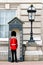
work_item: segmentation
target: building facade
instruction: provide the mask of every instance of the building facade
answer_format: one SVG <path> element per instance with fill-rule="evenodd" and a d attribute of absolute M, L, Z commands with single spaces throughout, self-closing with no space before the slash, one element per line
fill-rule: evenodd
<path fill-rule="evenodd" d="M 4 0 L 2 1 L 0 1 L 0 60 L 8 60 L 8 52 L 9 38 L 9 34 L 10 34 L 9 30 L 9 26 L 8 22 L 12 20 L 12 19 L 16 17 L 20 19 L 23 23 L 23 31 L 22 36 L 23 34 L 23 40 L 22 41 L 23 43 L 21 44 L 26 44 L 26 43 L 30 38 L 30 30 L 31 26 L 29 20 L 27 10 L 30 5 L 33 4 L 33 5 L 36 9 L 35 21 L 33 23 L 33 35 L 34 39 L 37 44 L 41 45 L 41 51 L 43 55 L 43 1 L 39 0 L 35 1 L 37 0 L 30 0 L 32 1 L 28 0 L 23 1 L 25 0 L 20 1 L 22 0 L 6 0 L 8 1 Z M 21 43 L 20 42 L 20 31 L 17 29 L 18 30 L 14 29 L 17 33 L 17 37 L 19 41 L 17 42 Z M 18 51 L 19 51 L 17 54 L 18 54 L 18 59 L 20 55 L 20 45 L 20 44 L 19 45 Z M 39 49 L 39 51 L 40 51 L 40 50 Z M 36 54 L 37 56 L 37 53 Z"/>

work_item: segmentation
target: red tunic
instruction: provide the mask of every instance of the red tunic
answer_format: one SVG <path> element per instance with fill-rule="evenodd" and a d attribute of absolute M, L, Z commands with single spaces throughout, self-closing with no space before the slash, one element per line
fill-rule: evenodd
<path fill-rule="evenodd" d="M 18 45 L 17 43 L 17 39 L 15 37 L 11 37 L 10 40 L 10 49 L 12 50 L 16 50 Z"/>

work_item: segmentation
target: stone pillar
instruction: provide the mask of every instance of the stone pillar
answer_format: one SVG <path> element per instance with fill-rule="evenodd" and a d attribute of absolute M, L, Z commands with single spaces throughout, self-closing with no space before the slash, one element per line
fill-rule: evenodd
<path fill-rule="evenodd" d="M 25 61 L 29 61 L 36 60 L 34 61 L 42 60 L 43 53 L 42 52 L 42 46 L 37 44 L 36 42 L 27 42 L 26 46 L 25 57 Z"/>

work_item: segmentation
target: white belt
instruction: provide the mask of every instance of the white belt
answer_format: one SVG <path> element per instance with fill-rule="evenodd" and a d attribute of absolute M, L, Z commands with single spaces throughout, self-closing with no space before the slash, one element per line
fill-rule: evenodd
<path fill-rule="evenodd" d="M 13 45 L 17 45 L 15 44 L 10 44 Z"/>

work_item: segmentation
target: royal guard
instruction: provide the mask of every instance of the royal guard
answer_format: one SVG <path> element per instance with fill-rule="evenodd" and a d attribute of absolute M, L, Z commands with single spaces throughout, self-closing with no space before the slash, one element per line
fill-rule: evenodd
<path fill-rule="evenodd" d="M 16 36 L 16 32 L 14 31 L 11 32 L 10 44 L 10 48 L 12 56 L 12 61 L 10 62 L 14 62 L 14 53 L 15 55 L 15 62 L 17 62 L 17 52 L 16 52 L 18 45 Z"/>

